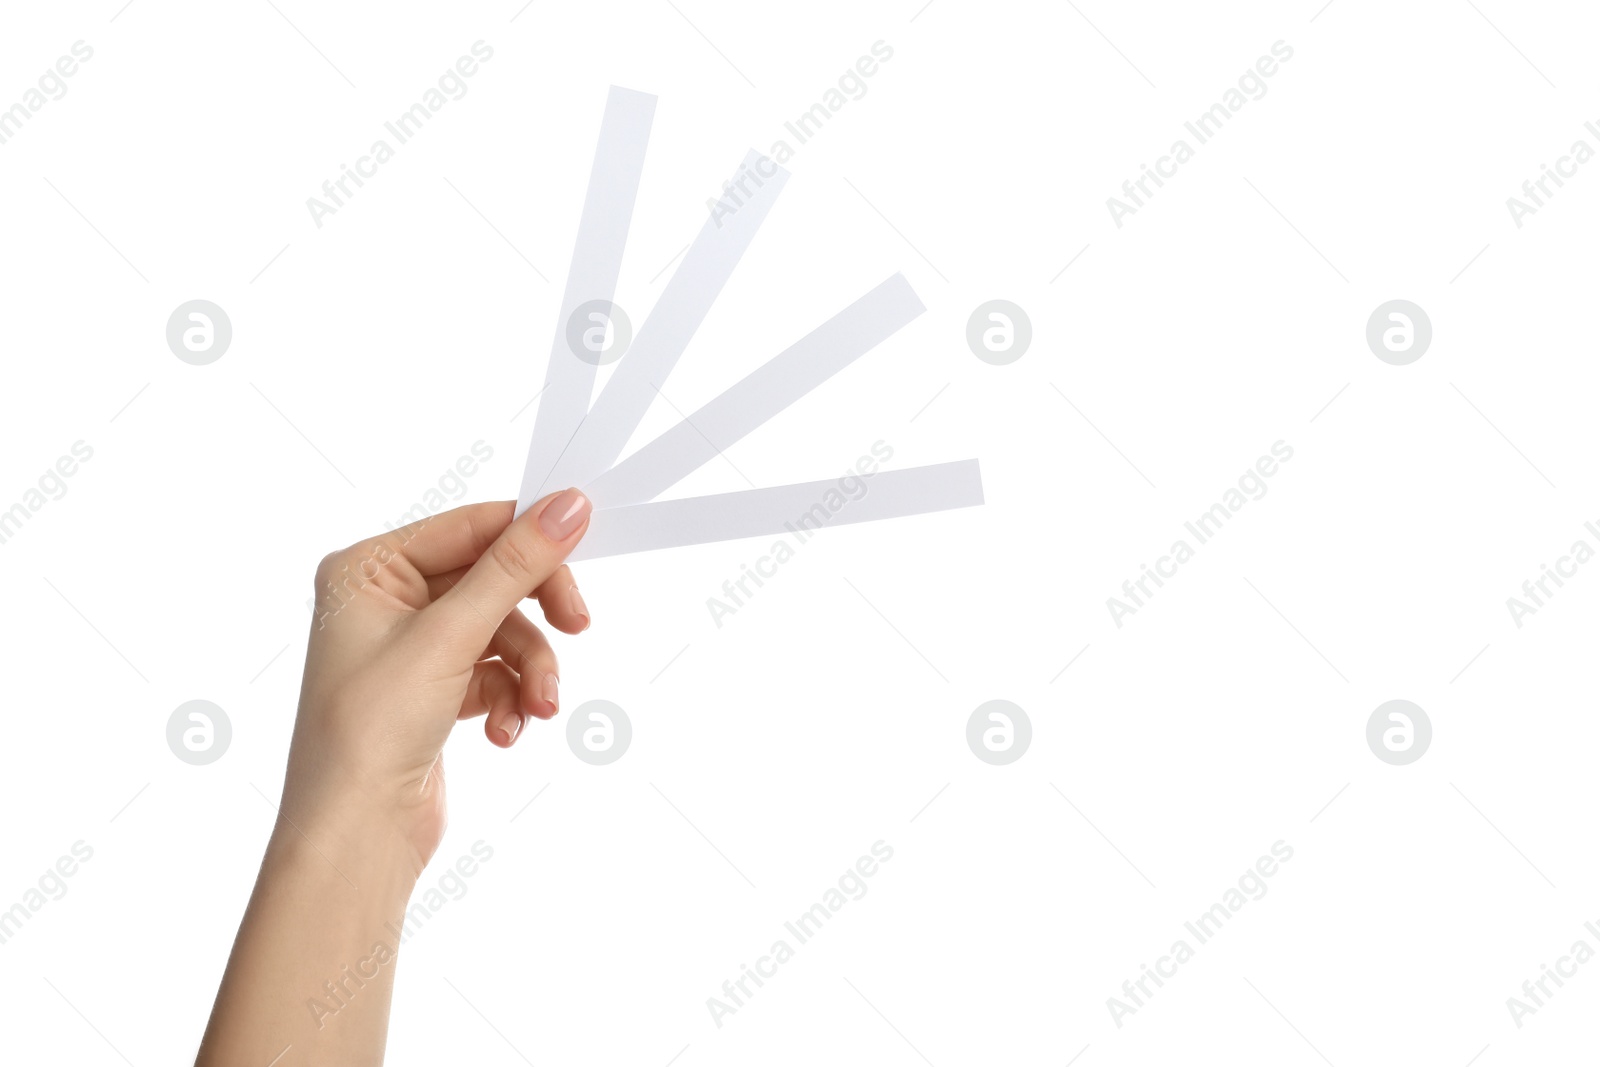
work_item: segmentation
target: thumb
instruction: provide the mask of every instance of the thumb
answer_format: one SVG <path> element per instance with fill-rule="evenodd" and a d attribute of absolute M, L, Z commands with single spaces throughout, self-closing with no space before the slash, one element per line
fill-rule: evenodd
<path fill-rule="evenodd" d="M 576 488 L 569 488 L 537 502 L 505 529 L 453 587 L 423 613 L 434 615 L 450 636 L 444 640 L 454 646 L 458 641 L 467 655 L 475 655 L 485 647 L 503 621 L 560 567 L 587 529 L 592 507 L 590 500 Z"/>

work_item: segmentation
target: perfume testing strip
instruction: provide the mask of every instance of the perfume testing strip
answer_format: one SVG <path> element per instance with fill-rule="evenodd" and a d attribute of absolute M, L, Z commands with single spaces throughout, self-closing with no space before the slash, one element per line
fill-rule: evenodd
<path fill-rule="evenodd" d="M 750 192 L 734 213 L 707 219 L 633 341 L 601 391 L 576 434 L 534 496 L 572 485 L 583 486 L 612 467 L 733 273 L 789 177 L 788 172 L 752 150 L 732 179 Z"/>
<path fill-rule="evenodd" d="M 599 509 L 649 502 L 839 372 L 920 315 L 926 309 L 903 275 L 896 274 L 620 463 L 586 484 L 577 481 Z"/>
<path fill-rule="evenodd" d="M 547 379 L 540 397 L 516 513 L 520 516 L 536 499 L 554 461 L 568 446 L 590 406 L 596 365 L 574 357 L 567 347 L 567 324 L 577 308 L 592 301 L 612 301 L 631 221 L 656 104 L 655 96 L 613 86 L 609 93 L 547 371 Z"/>
<path fill-rule="evenodd" d="M 967 460 L 877 473 L 858 481 L 864 488 L 859 496 L 849 497 L 838 478 L 730 493 L 640 504 L 595 510 L 589 530 L 570 557 L 574 561 L 749 537 L 805 532 L 825 527 L 880 520 L 981 505 L 983 493 L 978 459 Z"/>

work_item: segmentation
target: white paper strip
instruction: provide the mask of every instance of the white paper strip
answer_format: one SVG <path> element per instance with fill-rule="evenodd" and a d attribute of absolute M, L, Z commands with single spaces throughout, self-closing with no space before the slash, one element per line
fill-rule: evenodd
<path fill-rule="evenodd" d="M 752 150 L 729 184 L 734 188 L 724 201 L 741 200 L 731 214 L 720 212 L 706 221 L 573 439 L 541 483 L 536 497 L 569 485 L 584 486 L 614 464 L 732 274 L 790 175 L 784 169 Z"/>
<path fill-rule="evenodd" d="M 515 514 L 520 515 L 536 500 L 555 459 L 567 448 L 589 408 L 596 368 L 595 363 L 577 357 L 568 346 L 568 324 L 574 312 L 587 302 L 612 301 L 642 172 L 656 101 L 655 96 L 613 86 L 609 94 L 555 334 Z"/>
<path fill-rule="evenodd" d="M 876 473 L 866 478 L 855 476 L 714 495 L 596 510 L 584 538 L 569 558 L 574 561 L 749 537 L 790 534 L 804 539 L 819 528 L 982 505 L 983 495 L 978 459 Z"/>
<path fill-rule="evenodd" d="M 650 501 L 855 361 L 926 310 L 904 276 L 896 274 L 641 449 L 584 487 L 597 508 L 611 508 Z"/>

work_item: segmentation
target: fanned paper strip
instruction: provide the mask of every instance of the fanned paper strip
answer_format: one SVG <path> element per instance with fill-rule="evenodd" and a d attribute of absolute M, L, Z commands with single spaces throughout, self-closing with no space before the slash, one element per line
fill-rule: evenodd
<path fill-rule="evenodd" d="M 598 509 L 648 502 L 840 372 L 926 310 L 905 278 L 897 273 L 689 416 L 584 487 Z"/>
<path fill-rule="evenodd" d="M 568 486 L 584 486 L 615 463 L 733 273 L 788 179 L 789 173 L 752 151 L 732 178 L 752 191 L 732 214 L 708 218 L 613 373 L 569 446 L 560 456 L 538 495 Z"/>
<path fill-rule="evenodd" d="M 926 310 L 904 277 L 895 274 L 620 464 L 617 459 L 722 291 L 788 178 L 787 171 L 752 151 L 732 184 L 741 191 L 734 212 L 718 211 L 706 222 L 591 409 L 590 404 L 598 359 L 580 358 L 568 338 L 573 313 L 587 304 L 612 302 L 643 166 L 656 100 L 653 96 L 613 87 L 608 100 L 515 514 L 553 489 L 582 485 L 596 503 L 588 531 L 570 558 L 578 560 L 759 536 L 790 535 L 803 541 L 818 529 L 980 505 L 985 501 L 977 459 L 730 493 L 662 501 L 653 499 L 864 355 Z"/>
<path fill-rule="evenodd" d="M 613 86 L 609 93 L 543 389 L 540 397 L 516 512 L 519 516 L 542 495 L 541 488 L 555 460 L 568 446 L 589 409 L 596 371 L 595 364 L 576 358 L 568 348 L 567 328 L 574 311 L 587 302 L 613 300 L 641 176 L 657 98 L 651 95 Z"/>
<path fill-rule="evenodd" d="M 843 478 L 603 509 L 595 511 L 588 531 L 569 559 L 576 561 L 636 552 L 760 536 L 791 534 L 803 539 L 816 529 L 982 505 L 983 492 L 978 459 L 874 473 L 868 477 Z"/>

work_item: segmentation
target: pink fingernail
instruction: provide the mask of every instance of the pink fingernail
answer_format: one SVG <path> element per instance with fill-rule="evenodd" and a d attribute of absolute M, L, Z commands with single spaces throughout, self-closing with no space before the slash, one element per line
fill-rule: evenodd
<path fill-rule="evenodd" d="M 559 709 L 558 678 L 552 673 L 547 673 L 543 680 L 543 698 L 551 707 L 553 713 Z"/>
<path fill-rule="evenodd" d="M 521 719 L 520 715 L 516 715 L 507 721 L 505 726 L 501 728 L 500 732 L 504 735 L 506 744 L 511 744 L 520 731 L 521 723 Z"/>
<path fill-rule="evenodd" d="M 586 604 L 576 585 L 570 588 L 570 606 L 572 611 L 583 619 L 585 630 L 591 621 Z"/>
<path fill-rule="evenodd" d="M 539 516 L 539 523 L 545 535 L 553 541 L 562 541 L 578 529 L 588 517 L 591 507 L 590 500 L 575 488 L 569 488 L 550 500 Z"/>

